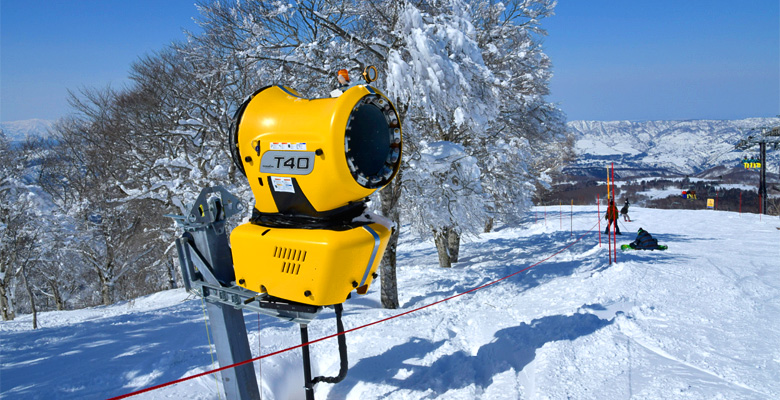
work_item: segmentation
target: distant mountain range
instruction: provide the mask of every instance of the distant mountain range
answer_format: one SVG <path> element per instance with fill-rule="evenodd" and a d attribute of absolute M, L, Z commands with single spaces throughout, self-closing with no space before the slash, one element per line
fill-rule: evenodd
<path fill-rule="evenodd" d="M 569 175 L 602 177 L 606 166 L 614 162 L 616 175 L 624 177 L 637 176 L 668 176 L 722 174 L 742 168 L 740 162 L 745 156 L 758 157 L 758 147 L 746 152 L 734 150 L 735 144 L 744 137 L 751 128 L 780 125 L 780 118 L 751 118 L 739 120 L 695 120 L 673 121 L 571 121 L 566 124 L 575 137 L 576 162 L 563 169 Z M 10 142 L 20 143 L 30 136 L 47 137 L 54 121 L 33 119 L 0 123 L 0 127 Z M 780 161 L 780 151 L 769 150 L 767 154 L 771 172 L 775 172 Z"/>
<path fill-rule="evenodd" d="M 24 120 L 0 123 L 0 128 L 8 140 L 13 143 L 21 143 L 29 137 L 36 137 L 49 138 L 49 130 L 55 121 L 53 121 L 38 119 L 31 119 L 29 120 Z"/>
<path fill-rule="evenodd" d="M 758 157 L 758 146 L 746 152 L 735 150 L 735 144 L 744 137 L 751 128 L 780 125 L 780 118 L 750 118 L 739 120 L 701 120 L 632 122 L 628 121 L 571 121 L 566 125 L 575 136 L 576 161 L 564 169 L 567 174 L 582 176 L 603 176 L 605 168 L 614 162 L 615 174 L 623 177 L 638 176 L 660 176 L 701 175 L 716 171 L 722 174 L 742 167 L 740 161 L 745 157 Z M 768 165 L 774 172 L 780 160 L 780 151 L 767 150 Z"/>

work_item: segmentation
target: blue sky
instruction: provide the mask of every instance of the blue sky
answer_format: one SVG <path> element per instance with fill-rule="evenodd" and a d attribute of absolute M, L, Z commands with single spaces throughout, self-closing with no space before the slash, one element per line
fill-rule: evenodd
<path fill-rule="evenodd" d="M 160 50 L 172 42 L 185 40 L 183 29 L 192 30 L 198 28 L 192 20 L 197 14 L 194 0 L 0 0 L 0 121 L 4 122 L 36 118 L 54 120 L 68 113 L 67 90 L 77 91 L 83 87 L 120 87 L 126 84 L 130 65 L 141 56 Z"/>
<path fill-rule="evenodd" d="M 725 1 L 721 0 L 559 0 L 556 15 L 544 22 L 549 34 L 544 45 L 553 63 L 555 76 L 551 82 L 551 99 L 559 104 L 571 120 L 583 119 L 604 120 L 735 119 L 749 117 L 773 117 L 780 113 L 780 0 Z"/>
<path fill-rule="evenodd" d="M 740 2 L 715 0 L 560 0 L 554 16 L 544 21 L 543 25 L 548 31 L 544 46 L 554 65 L 550 99 L 560 105 L 570 120 L 736 119 L 750 117 L 771 117 L 780 114 L 780 1 L 760 0 Z M 184 39 L 183 29 L 198 29 L 192 20 L 197 14 L 194 0 L 0 0 L 0 122 L 37 118 L 53 120 L 68 113 L 67 91 L 87 87 L 121 86 L 127 83 L 126 77 L 131 63 L 139 57 L 162 48 L 171 42 Z"/>

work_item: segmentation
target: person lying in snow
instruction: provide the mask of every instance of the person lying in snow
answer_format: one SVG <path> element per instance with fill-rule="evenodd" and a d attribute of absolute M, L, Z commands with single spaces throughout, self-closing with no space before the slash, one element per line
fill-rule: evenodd
<path fill-rule="evenodd" d="M 623 250 L 629 249 L 627 248 L 638 250 L 666 250 L 668 247 L 665 245 L 659 245 L 657 239 L 653 238 L 645 229 L 639 228 L 637 237 L 634 241 L 627 245 L 622 245 L 621 248 Z"/>

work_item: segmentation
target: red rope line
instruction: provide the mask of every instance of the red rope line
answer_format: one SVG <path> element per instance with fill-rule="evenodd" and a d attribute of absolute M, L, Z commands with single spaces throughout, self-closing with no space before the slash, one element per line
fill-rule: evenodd
<path fill-rule="evenodd" d="M 596 224 L 587 231 L 581 235 L 574 241 L 559 250 L 555 253 L 540 261 L 516 272 L 488 283 L 423 306 L 379 320 L 346 330 L 341 333 L 337 333 L 297 345 L 233 364 L 182 378 L 118 396 L 107 399 L 109 400 L 119 400 L 159 389 L 189 380 L 204 376 L 239 366 L 296 349 L 368 327 L 413 313 L 424 309 L 488 287 L 512 277 L 526 271 L 547 261 L 566 250 L 578 242 L 586 235 L 592 232 Z"/>

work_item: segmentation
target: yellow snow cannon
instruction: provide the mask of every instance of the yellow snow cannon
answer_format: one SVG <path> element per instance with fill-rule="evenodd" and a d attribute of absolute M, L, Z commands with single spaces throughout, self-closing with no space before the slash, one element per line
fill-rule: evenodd
<path fill-rule="evenodd" d="M 373 280 L 391 233 L 392 222 L 366 211 L 366 197 L 389 183 L 397 173 L 401 162 L 402 138 L 400 118 L 392 102 L 378 90 L 368 85 L 358 85 L 350 88 L 337 97 L 308 99 L 287 86 L 269 86 L 255 93 L 237 111 L 231 133 L 231 151 L 237 167 L 245 173 L 255 198 L 253 214 L 249 222 L 234 229 L 230 237 L 236 283 L 250 290 L 293 302 L 321 306 L 343 303 L 352 290 L 365 294 Z"/>

